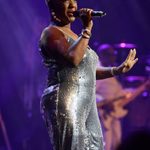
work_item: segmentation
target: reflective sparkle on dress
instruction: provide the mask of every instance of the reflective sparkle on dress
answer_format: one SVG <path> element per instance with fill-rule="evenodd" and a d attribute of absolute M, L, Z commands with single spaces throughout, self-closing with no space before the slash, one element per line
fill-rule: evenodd
<path fill-rule="evenodd" d="M 87 48 L 86 52 L 83 59 L 77 68 L 70 65 L 63 66 L 57 64 L 57 59 L 53 60 L 55 58 L 49 58 L 53 61 L 45 61 L 50 63 L 46 65 L 50 67 L 49 68 L 50 75 L 49 76 L 49 81 L 47 89 L 44 91 L 41 102 L 41 106 L 45 122 L 48 129 L 51 142 L 53 146 L 53 150 L 103 150 L 103 141 L 101 128 L 97 111 L 95 96 L 96 69 L 96 65 L 98 60 L 98 58 L 95 52 L 89 48 Z M 67 41 L 73 43 L 73 40 L 71 38 Z M 53 72 L 53 74 L 50 73 Z"/>

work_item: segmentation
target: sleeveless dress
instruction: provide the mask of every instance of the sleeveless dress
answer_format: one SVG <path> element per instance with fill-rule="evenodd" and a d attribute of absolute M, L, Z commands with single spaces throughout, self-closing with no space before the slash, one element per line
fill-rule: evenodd
<path fill-rule="evenodd" d="M 48 87 L 44 90 L 41 101 L 41 109 L 48 131 L 51 141 L 52 146 L 52 150 L 103 150 L 103 139 L 102 132 L 97 110 L 96 103 L 95 91 L 96 83 L 96 66 L 98 59 L 97 55 L 93 50 L 88 47 L 83 58 L 83 59 L 77 67 L 73 66 L 69 64 L 65 66 L 61 64 L 57 58 L 52 56 L 51 58 L 43 57 L 44 61 L 47 66 L 49 71 L 48 78 Z M 70 37 L 67 38 L 70 45 L 75 41 Z"/>

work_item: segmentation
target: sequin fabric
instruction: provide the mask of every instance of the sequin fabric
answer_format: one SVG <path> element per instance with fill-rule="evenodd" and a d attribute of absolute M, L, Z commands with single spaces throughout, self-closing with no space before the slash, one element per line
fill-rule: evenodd
<path fill-rule="evenodd" d="M 64 66 L 55 58 L 48 58 L 44 57 L 44 61 L 49 70 L 48 81 L 48 87 L 44 90 L 41 101 L 41 109 L 49 134 L 53 148 L 53 150 L 103 150 L 103 140 L 100 122 L 98 116 L 95 97 L 96 71 L 96 66 L 98 58 L 95 52 L 92 49 L 88 48 L 87 49 L 83 59 L 80 64 L 76 67 L 69 64 Z M 68 38 L 68 41 L 71 45 L 74 41 L 71 38 Z"/>

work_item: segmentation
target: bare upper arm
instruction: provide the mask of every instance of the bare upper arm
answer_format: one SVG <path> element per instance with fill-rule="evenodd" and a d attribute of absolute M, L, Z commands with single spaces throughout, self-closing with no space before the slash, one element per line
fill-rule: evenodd
<path fill-rule="evenodd" d="M 67 52 L 69 47 L 69 43 L 68 43 L 66 38 L 64 34 L 61 31 L 54 27 L 49 27 L 45 28 L 41 35 L 40 41 L 40 45 L 45 47 L 45 49 L 50 56 L 52 52 L 53 53 L 58 53 L 62 55 L 63 56 L 65 56 Z"/>

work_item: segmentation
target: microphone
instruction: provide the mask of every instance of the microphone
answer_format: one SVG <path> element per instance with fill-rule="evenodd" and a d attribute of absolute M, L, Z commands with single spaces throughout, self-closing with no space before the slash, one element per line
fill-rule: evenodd
<path fill-rule="evenodd" d="M 106 15 L 106 13 L 102 11 L 92 11 L 91 14 L 92 17 L 102 17 Z M 85 14 L 79 11 L 76 11 L 73 13 L 74 17 L 80 17 Z"/>

